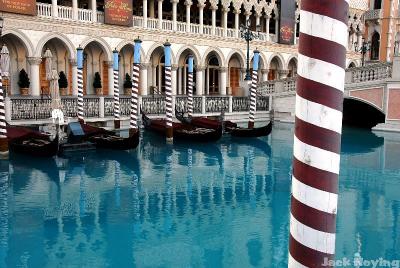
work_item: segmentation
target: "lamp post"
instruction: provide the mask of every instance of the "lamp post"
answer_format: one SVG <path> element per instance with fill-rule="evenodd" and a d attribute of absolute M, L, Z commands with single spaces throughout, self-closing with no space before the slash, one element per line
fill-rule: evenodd
<path fill-rule="evenodd" d="M 247 53 L 246 72 L 245 81 L 251 81 L 250 66 L 250 41 L 261 38 L 259 33 L 261 29 L 261 26 L 259 25 L 256 26 L 256 33 L 252 32 L 250 28 L 251 24 L 251 20 L 247 20 L 245 25 L 242 24 L 240 27 L 240 32 L 242 40 L 243 38 L 247 43 Z"/>
<path fill-rule="evenodd" d="M 362 38 L 362 43 L 360 47 L 358 46 L 358 42 L 356 42 L 354 43 L 356 52 L 360 52 L 362 55 L 362 66 L 364 66 L 365 60 L 365 54 L 369 51 L 371 47 L 371 43 L 369 42 L 365 42 L 365 40 L 366 39 Z"/>

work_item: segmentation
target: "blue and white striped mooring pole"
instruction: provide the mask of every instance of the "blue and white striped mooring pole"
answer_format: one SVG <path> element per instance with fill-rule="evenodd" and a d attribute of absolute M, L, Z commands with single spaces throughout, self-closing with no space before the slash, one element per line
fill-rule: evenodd
<path fill-rule="evenodd" d="M 113 52 L 113 70 L 114 90 L 113 94 L 114 96 L 114 128 L 119 130 L 120 126 L 120 111 L 119 90 L 119 54 L 116 48 Z"/>
<path fill-rule="evenodd" d="M 130 122 L 129 135 L 131 136 L 134 134 L 138 131 L 137 117 L 138 111 L 138 94 L 139 90 L 140 60 L 140 55 L 141 45 L 142 41 L 138 38 L 136 40 L 135 38 L 134 53 L 134 60 L 132 74 L 132 84 L 131 99 Z"/>
<path fill-rule="evenodd" d="M 257 90 L 258 74 L 259 62 L 260 52 L 257 50 L 254 51 L 253 62 L 252 81 L 250 91 L 250 106 L 249 115 L 248 128 L 253 128 L 254 126 L 254 121 L 256 109 L 256 104 L 257 100 L 256 98 Z"/>
<path fill-rule="evenodd" d="M 194 59 L 192 55 L 189 55 L 188 62 L 188 83 L 187 94 L 188 92 L 187 108 L 188 116 L 191 117 L 193 112 L 193 73 L 194 63 Z"/>
<path fill-rule="evenodd" d="M 173 132 L 172 111 L 172 91 L 171 70 L 172 69 L 171 62 L 171 45 L 168 41 L 164 44 L 165 66 L 165 85 L 166 93 L 165 91 L 166 97 L 165 103 L 166 113 L 166 135 L 167 141 L 172 141 L 173 139 Z"/>
<path fill-rule="evenodd" d="M 84 123 L 84 116 L 83 97 L 83 48 L 79 46 L 77 49 L 77 74 L 78 94 L 78 120 L 80 123 Z"/>

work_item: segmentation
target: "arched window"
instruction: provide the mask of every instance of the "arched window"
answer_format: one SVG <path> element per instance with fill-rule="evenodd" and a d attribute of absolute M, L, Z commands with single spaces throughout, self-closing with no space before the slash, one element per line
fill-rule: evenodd
<path fill-rule="evenodd" d="M 382 5 L 382 0 L 375 0 L 374 3 L 374 9 L 381 9 Z"/>
<path fill-rule="evenodd" d="M 371 50 L 370 59 L 373 60 L 377 60 L 379 59 L 380 41 L 380 36 L 378 32 L 376 32 L 372 35 L 371 46 Z"/>
<path fill-rule="evenodd" d="M 219 62 L 217 57 L 215 56 L 211 56 L 208 61 L 208 67 L 207 65 L 208 73 L 207 77 L 208 88 L 208 92 L 210 95 L 219 93 Z"/>

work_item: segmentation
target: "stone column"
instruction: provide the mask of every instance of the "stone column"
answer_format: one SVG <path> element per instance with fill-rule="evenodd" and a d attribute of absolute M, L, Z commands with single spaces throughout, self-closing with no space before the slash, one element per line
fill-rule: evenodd
<path fill-rule="evenodd" d="M 260 15 L 256 13 L 256 25 L 260 25 Z"/>
<path fill-rule="evenodd" d="M 150 0 L 149 5 L 149 15 L 151 18 L 155 18 L 155 6 L 154 1 L 156 0 Z"/>
<path fill-rule="evenodd" d="M 171 74 L 172 91 L 172 94 L 173 96 L 177 94 L 177 73 L 178 65 L 174 65 L 176 64 L 172 65 Z"/>
<path fill-rule="evenodd" d="M 113 96 L 114 92 L 114 78 L 113 65 L 113 61 L 107 61 L 107 63 L 106 65 L 108 69 L 108 94 L 109 96 Z M 103 94 L 104 96 L 104 91 Z"/>
<path fill-rule="evenodd" d="M 268 76 L 269 70 L 267 69 L 262 69 L 261 72 L 262 76 L 262 80 L 261 81 L 263 82 L 268 81 Z"/>
<path fill-rule="evenodd" d="M 223 28 L 224 31 L 223 34 L 225 38 L 227 35 L 227 29 L 228 13 L 229 7 L 223 7 L 222 12 Z"/>
<path fill-rule="evenodd" d="M 283 79 L 287 78 L 288 74 L 289 74 L 289 70 L 279 70 L 278 74 L 279 72 L 279 79 Z"/>
<path fill-rule="evenodd" d="M 147 19 L 148 15 L 147 12 L 147 0 L 143 0 L 143 25 L 144 28 L 147 28 Z"/>
<path fill-rule="evenodd" d="M 266 28 L 267 40 L 265 41 L 270 41 L 270 34 L 269 36 L 270 29 L 269 24 L 270 26 L 270 16 L 268 15 L 265 16 L 266 22 Z"/>
<path fill-rule="evenodd" d="M 203 34 L 204 33 L 203 28 L 203 14 L 204 6 L 206 5 L 202 4 L 199 3 L 198 5 L 199 11 L 199 28 L 200 34 Z"/>
<path fill-rule="evenodd" d="M 214 35 L 215 35 L 216 29 L 216 14 L 217 6 L 215 6 L 211 5 L 212 15 L 212 29 L 211 34 Z"/>
<path fill-rule="evenodd" d="M 245 13 L 245 23 L 246 25 L 248 21 L 249 21 L 251 13 L 247 11 Z"/>
<path fill-rule="evenodd" d="M 228 68 L 226 67 L 220 67 L 219 73 L 220 75 L 220 86 L 219 84 L 220 90 L 220 95 L 226 95 L 227 81 L 227 72 Z"/>
<path fill-rule="evenodd" d="M 91 0 L 92 17 L 92 22 L 97 22 L 97 4 L 96 0 Z"/>
<path fill-rule="evenodd" d="M 78 91 L 77 74 L 77 63 L 76 59 L 71 59 L 70 58 L 69 63 L 71 66 L 71 71 L 72 71 L 71 75 L 72 79 L 71 84 L 71 92 L 73 96 L 77 96 L 78 95 Z"/>
<path fill-rule="evenodd" d="M 235 9 L 234 11 L 235 15 L 235 32 L 236 38 L 239 38 L 240 37 L 239 28 L 239 18 L 240 10 Z"/>
<path fill-rule="evenodd" d="M 359 48 L 363 47 L 362 46 L 363 36 L 361 31 L 357 33 L 358 41 L 357 39 L 358 47 Z"/>
<path fill-rule="evenodd" d="M 276 40 L 279 40 L 279 18 L 277 15 L 275 18 L 275 32 Z"/>
<path fill-rule="evenodd" d="M 155 87 L 157 86 L 157 69 L 156 67 L 158 66 L 154 65 L 152 67 L 152 86 Z"/>
<path fill-rule="evenodd" d="M 39 71 L 39 67 L 42 61 L 42 58 L 38 57 L 31 57 L 27 58 L 28 62 L 30 65 L 30 72 L 29 76 L 30 80 L 30 86 L 31 92 L 30 92 L 32 96 L 40 96 L 40 84 Z"/>
<path fill-rule="evenodd" d="M 192 1 L 188 0 L 186 2 L 185 0 L 186 10 L 186 32 L 190 32 L 190 10 L 192 3 Z"/>
<path fill-rule="evenodd" d="M 144 96 L 148 95 L 148 87 L 149 89 L 148 82 L 148 67 L 150 67 L 150 63 L 142 63 L 140 66 L 140 95 Z"/>
<path fill-rule="evenodd" d="M 158 28 L 161 29 L 162 29 L 162 6 L 163 0 L 158 0 Z"/>
<path fill-rule="evenodd" d="M 182 91 L 182 68 L 180 67 L 178 67 L 177 74 L 178 79 L 177 90 L 177 95 L 180 95 Z"/>
<path fill-rule="evenodd" d="M 204 95 L 204 84 L 203 80 L 205 67 L 203 66 L 197 66 L 196 69 L 196 95 Z"/>
<path fill-rule="evenodd" d="M 171 0 L 172 5 L 173 21 L 173 31 L 176 31 L 177 29 L 177 3 L 180 1 L 178 0 Z"/>
<path fill-rule="evenodd" d="M 52 0 L 52 17 L 57 18 L 58 16 L 58 5 L 57 0 Z"/>
<path fill-rule="evenodd" d="M 78 20 L 78 0 L 72 0 L 72 14 L 73 20 Z"/>

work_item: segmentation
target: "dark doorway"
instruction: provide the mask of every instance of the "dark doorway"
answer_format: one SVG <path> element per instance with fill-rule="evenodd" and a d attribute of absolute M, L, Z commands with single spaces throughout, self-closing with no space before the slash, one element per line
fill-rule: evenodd
<path fill-rule="evenodd" d="M 345 98 L 343 105 L 343 125 L 361 128 L 366 128 L 370 129 L 380 123 L 385 123 L 385 116 L 383 112 L 379 110 L 375 107 L 369 104 L 359 100 L 353 99 L 349 99 Z"/>
<path fill-rule="evenodd" d="M 372 34 L 371 47 L 371 54 L 370 59 L 373 60 L 379 60 L 380 41 L 380 36 L 378 32 L 374 32 L 373 36 Z"/>

